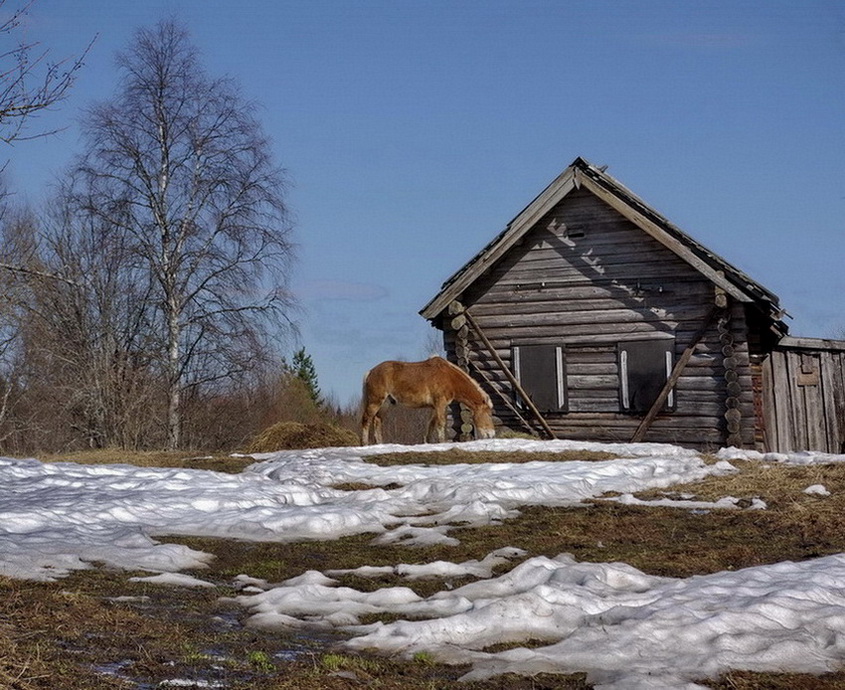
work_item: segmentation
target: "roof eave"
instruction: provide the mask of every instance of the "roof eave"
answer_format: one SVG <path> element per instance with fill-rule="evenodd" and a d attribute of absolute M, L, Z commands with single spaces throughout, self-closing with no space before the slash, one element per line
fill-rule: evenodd
<path fill-rule="evenodd" d="M 756 304 L 777 323 L 784 315 L 776 295 L 754 281 L 734 266 L 706 248 L 670 222 L 602 169 L 597 168 L 579 156 L 507 225 L 505 229 L 444 283 L 440 291 L 419 313 L 428 320 L 436 318 L 452 301 L 456 299 L 490 267 L 497 261 L 549 211 L 574 189 L 584 186 L 592 193 L 678 256 L 737 301 Z"/>
<path fill-rule="evenodd" d="M 498 260 L 553 207 L 576 187 L 574 163 L 566 169 L 512 220 L 508 224 L 506 228 L 460 269 L 443 283 L 441 291 L 419 313 L 426 319 L 433 319 L 491 266 Z"/>

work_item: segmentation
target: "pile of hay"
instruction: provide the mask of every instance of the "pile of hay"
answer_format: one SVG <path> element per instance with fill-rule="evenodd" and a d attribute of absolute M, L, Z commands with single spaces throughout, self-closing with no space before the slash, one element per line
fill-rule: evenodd
<path fill-rule="evenodd" d="M 287 421 L 272 425 L 259 434 L 250 444 L 246 452 L 253 453 L 273 452 L 281 450 L 349 446 L 355 446 L 359 444 L 358 436 L 351 430 L 328 423 L 318 423 L 304 424 L 299 422 Z"/>

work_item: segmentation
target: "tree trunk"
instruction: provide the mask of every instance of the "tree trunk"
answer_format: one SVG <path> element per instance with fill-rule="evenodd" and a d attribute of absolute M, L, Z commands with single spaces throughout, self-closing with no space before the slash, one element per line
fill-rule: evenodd
<path fill-rule="evenodd" d="M 181 387 L 180 364 L 180 337 L 179 312 L 175 295 L 172 291 L 168 296 L 168 349 L 167 370 L 168 392 L 167 450 L 173 451 L 178 449 L 180 444 L 181 415 Z"/>

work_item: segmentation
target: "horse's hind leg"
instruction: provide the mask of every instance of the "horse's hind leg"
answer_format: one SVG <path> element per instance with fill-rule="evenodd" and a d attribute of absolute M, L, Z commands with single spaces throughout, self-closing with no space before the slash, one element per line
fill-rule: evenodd
<path fill-rule="evenodd" d="M 382 435 L 382 412 L 383 400 L 379 401 L 370 401 L 365 403 L 362 415 L 361 428 L 361 437 L 362 445 L 368 445 L 370 441 L 370 431 L 372 428 L 372 438 L 375 444 L 380 444 L 383 442 Z"/>
<path fill-rule="evenodd" d="M 367 403 L 364 407 L 362 415 L 361 426 L 361 439 L 362 445 L 368 445 L 370 440 L 370 429 L 375 426 L 378 412 L 381 404 Z M 378 422 L 378 429 L 375 434 L 376 442 L 381 442 L 377 439 L 380 435 L 380 419 Z"/>

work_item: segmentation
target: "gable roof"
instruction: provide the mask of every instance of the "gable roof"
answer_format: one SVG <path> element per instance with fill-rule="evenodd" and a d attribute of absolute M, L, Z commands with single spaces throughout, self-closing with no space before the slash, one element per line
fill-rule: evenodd
<path fill-rule="evenodd" d="M 690 265 L 736 300 L 746 303 L 754 303 L 766 315 L 770 317 L 782 334 L 788 330 L 781 320 L 786 315 L 779 305 L 779 298 L 740 270 L 702 245 L 670 222 L 602 169 L 596 167 L 579 156 L 486 246 L 443 284 L 441 290 L 419 313 L 429 321 L 437 316 L 511 249 L 548 212 L 575 189 L 585 188 Z"/>

